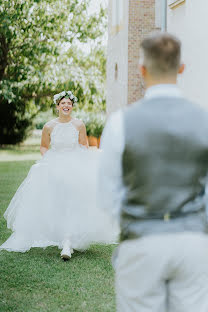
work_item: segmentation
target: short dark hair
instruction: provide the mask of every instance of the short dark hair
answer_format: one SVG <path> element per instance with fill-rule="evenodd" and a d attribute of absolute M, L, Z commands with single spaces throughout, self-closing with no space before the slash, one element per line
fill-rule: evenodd
<path fill-rule="evenodd" d="M 143 64 L 147 69 L 151 75 L 156 76 L 156 75 L 163 76 L 173 74 L 177 74 L 178 70 L 180 66 L 181 58 L 181 43 L 179 39 L 172 35 L 168 33 L 158 33 L 151 34 L 151 35 L 144 39 L 141 44 L 141 48 L 143 52 Z"/>

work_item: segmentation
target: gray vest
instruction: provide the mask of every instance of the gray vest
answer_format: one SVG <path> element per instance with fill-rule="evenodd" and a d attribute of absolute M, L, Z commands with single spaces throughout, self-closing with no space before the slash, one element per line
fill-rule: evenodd
<path fill-rule="evenodd" d="M 208 225 L 205 210 L 205 180 L 208 169 L 208 113 L 187 100 L 180 98 L 160 98 L 154 99 L 145 99 L 130 106 L 124 113 L 125 146 L 122 160 L 123 172 L 123 182 L 126 192 L 122 205 L 121 216 L 121 240 L 136 238 L 144 235 L 171 232 L 193 231 L 208 232 Z"/>

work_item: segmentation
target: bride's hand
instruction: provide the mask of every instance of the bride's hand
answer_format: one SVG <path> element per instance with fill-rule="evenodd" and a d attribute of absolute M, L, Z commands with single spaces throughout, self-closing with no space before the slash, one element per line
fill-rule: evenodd
<path fill-rule="evenodd" d="M 90 147 L 88 145 L 87 135 L 86 132 L 86 128 L 83 122 L 82 122 L 79 128 L 79 142 L 80 146 L 82 146 L 86 148 Z"/>

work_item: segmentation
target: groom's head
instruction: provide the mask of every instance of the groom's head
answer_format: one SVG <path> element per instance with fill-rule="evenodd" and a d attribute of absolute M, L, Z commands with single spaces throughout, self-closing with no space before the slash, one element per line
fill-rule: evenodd
<path fill-rule="evenodd" d="M 147 87 L 153 85 L 161 83 L 176 83 L 178 73 L 182 73 L 184 69 L 184 64 L 181 65 L 181 42 L 174 36 L 167 33 L 156 33 L 149 36 L 142 41 L 141 46 L 140 71 L 145 82 Z"/>

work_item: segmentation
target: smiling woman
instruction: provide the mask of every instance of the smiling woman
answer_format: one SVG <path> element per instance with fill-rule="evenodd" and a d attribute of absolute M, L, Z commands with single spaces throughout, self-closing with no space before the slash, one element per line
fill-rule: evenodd
<path fill-rule="evenodd" d="M 105 243 L 110 243 L 115 242 L 118 233 L 118 229 L 113 226 L 112 221 L 108 215 L 98 209 L 96 205 L 96 193 L 97 171 L 100 154 L 100 151 L 92 151 L 87 148 L 86 129 L 84 123 L 80 120 L 71 117 L 71 113 L 75 102 L 75 98 L 71 92 L 64 92 L 54 96 L 54 101 L 59 112 L 59 117 L 46 123 L 43 129 L 40 151 L 43 156 L 40 161 L 33 165 L 27 177 L 17 191 L 4 215 L 7 220 L 8 227 L 12 229 L 13 233 L 5 243 L 0 248 L 10 251 L 17 251 L 24 252 L 28 250 L 32 247 L 38 247 L 57 246 L 62 249 L 61 256 L 64 259 L 69 259 L 74 249 L 81 250 L 85 249 L 91 244 L 96 242 Z"/>
<path fill-rule="evenodd" d="M 73 120 L 74 125 L 77 130 L 78 130 L 79 134 L 79 144 L 83 146 L 88 147 L 88 144 L 86 134 L 86 129 L 84 123 L 76 119 L 72 119 L 71 114 L 73 109 L 74 103 L 78 102 L 77 101 L 77 98 L 73 95 L 71 91 L 66 92 L 64 91 L 54 96 L 54 102 L 56 105 L 57 110 L 59 114 L 58 118 L 49 122 L 43 127 L 40 151 L 43 156 L 48 150 L 50 145 L 51 138 L 51 134 L 57 122 L 64 123 L 65 123 L 69 122 Z"/>

